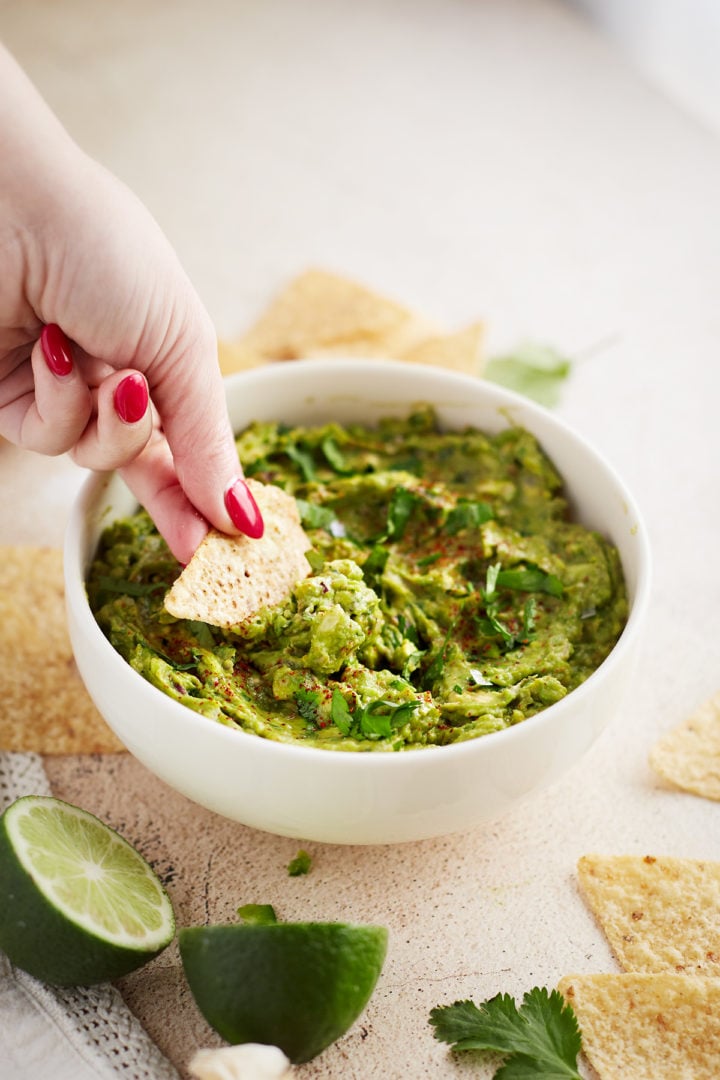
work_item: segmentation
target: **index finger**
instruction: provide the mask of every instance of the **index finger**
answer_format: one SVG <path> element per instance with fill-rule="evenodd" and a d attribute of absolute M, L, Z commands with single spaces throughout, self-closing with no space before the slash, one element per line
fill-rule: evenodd
<path fill-rule="evenodd" d="M 218 530 L 233 534 L 239 531 L 257 539 L 263 534 L 262 516 L 244 480 L 228 415 L 223 382 L 218 363 L 216 337 L 208 317 L 195 311 L 195 331 L 178 334 L 176 347 L 145 369 L 151 388 L 151 394 L 160 415 L 163 431 L 171 452 L 177 481 L 190 503 Z"/>

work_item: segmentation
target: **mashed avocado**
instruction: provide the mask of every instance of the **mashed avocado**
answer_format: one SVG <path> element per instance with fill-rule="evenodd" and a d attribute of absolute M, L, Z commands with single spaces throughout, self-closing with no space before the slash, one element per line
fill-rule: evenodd
<path fill-rule="evenodd" d="M 284 602 L 227 631 L 170 616 L 163 607 L 163 597 L 180 570 L 145 511 L 115 523 L 104 531 L 88 580 L 88 594 L 99 624 L 113 645 L 142 676 L 175 699 L 215 721 L 272 739 L 337 750 L 400 750 L 467 740 L 516 724 L 565 696 L 592 673 L 612 649 L 627 619 L 627 603 L 618 552 L 606 539 L 571 520 L 560 476 L 529 432 L 513 427 L 491 437 L 476 430 L 439 432 L 433 410 L 424 406 L 405 419 L 384 420 L 375 429 L 357 425 L 292 428 L 276 423 L 254 423 L 236 440 L 245 474 L 280 486 L 295 496 L 313 548 L 309 555 L 314 574 L 299 583 Z"/>

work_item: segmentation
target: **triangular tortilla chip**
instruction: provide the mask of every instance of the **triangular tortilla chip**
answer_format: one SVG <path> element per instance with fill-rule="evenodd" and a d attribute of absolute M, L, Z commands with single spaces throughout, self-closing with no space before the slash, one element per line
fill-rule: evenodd
<path fill-rule="evenodd" d="M 254 325 L 235 345 L 241 355 L 263 357 L 267 359 L 286 360 L 327 355 L 396 356 L 436 331 L 434 326 L 405 307 L 345 278 L 318 269 L 310 269 L 292 280 L 276 297 Z"/>
<path fill-rule="evenodd" d="M 265 526 L 263 538 L 231 537 L 213 530 L 209 532 L 166 596 L 165 607 L 174 617 L 194 620 L 225 628 L 241 623 L 263 608 L 282 602 L 295 584 L 309 574 L 311 568 L 304 554 L 311 545 L 301 526 L 296 500 L 278 487 L 248 479 L 248 484 L 262 514 Z"/>
<path fill-rule="evenodd" d="M 261 366 L 266 363 L 266 358 L 248 349 L 244 348 L 241 342 L 230 342 L 218 340 L 218 361 L 222 375 L 227 375 Z"/>
<path fill-rule="evenodd" d="M 50 548 L 23 546 L 0 547 L 0 668 L 2 672 L 2 693 L 0 697 L 0 750 L 60 754 L 116 752 L 125 749 L 97 711 L 85 688 L 75 665 L 66 624 L 62 551 Z"/>
<path fill-rule="evenodd" d="M 429 337 L 410 348 L 403 351 L 398 358 L 411 362 L 440 367 L 465 374 L 479 376 L 481 372 L 482 362 L 481 349 L 484 331 L 483 324 L 478 322 L 456 333 Z"/>
<path fill-rule="evenodd" d="M 694 711 L 690 717 L 659 740 L 650 752 L 649 761 L 654 770 L 661 776 L 682 789 L 706 798 L 720 801 L 720 691 Z"/>
<path fill-rule="evenodd" d="M 564 977 L 559 984 L 559 990 L 576 1013 L 581 1030 L 584 1053 L 602 1080 L 716 1080 L 720 1073 L 720 979 L 684 975 L 598 974 Z"/>
<path fill-rule="evenodd" d="M 620 964 L 627 972 L 673 972 L 720 976 L 720 863 L 667 857 L 621 855 L 617 856 L 585 855 L 578 861 L 578 879 L 581 892 L 605 933 Z"/>

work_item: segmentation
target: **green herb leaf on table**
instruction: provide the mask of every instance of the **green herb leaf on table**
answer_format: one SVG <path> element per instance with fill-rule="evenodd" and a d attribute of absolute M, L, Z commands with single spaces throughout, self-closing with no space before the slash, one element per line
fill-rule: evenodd
<path fill-rule="evenodd" d="M 245 904 L 237 908 L 237 914 L 245 923 L 256 925 L 270 925 L 278 922 L 275 911 L 272 905 L 268 904 Z"/>
<path fill-rule="evenodd" d="M 288 875 L 292 877 L 305 875 L 310 871 L 312 863 L 309 853 L 303 849 L 300 849 L 295 857 L 289 863 L 287 869 Z"/>
<path fill-rule="evenodd" d="M 559 992 L 536 987 L 525 994 L 519 1009 L 510 995 L 500 994 L 478 1005 L 468 1000 L 433 1009 L 429 1015 L 436 1039 L 451 1044 L 454 1050 L 481 1050 L 507 1055 L 507 1059 L 495 1074 L 496 1080 L 521 1080 L 539 1076 L 547 1080 L 580 1080 L 576 1059 L 581 1049 L 581 1037 L 575 1013 Z"/>
<path fill-rule="evenodd" d="M 487 362 L 484 373 L 486 379 L 531 398 L 548 408 L 558 404 L 560 396 L 560 388 L 571 372 L 572 362 L 552 347 L 536 343 L 524 343 L 508 354 L 492 358 Z"/>

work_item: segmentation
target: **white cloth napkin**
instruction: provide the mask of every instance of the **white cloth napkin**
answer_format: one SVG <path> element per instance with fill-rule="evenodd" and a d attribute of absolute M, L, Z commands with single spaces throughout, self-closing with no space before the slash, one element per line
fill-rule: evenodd
<path fill-rule="evenodd" d="M 112 1080 L 120 1075 L 126 1080 L 179 1080 L 177 1070 L 162 1054 L 127 1007 L 118 991 L 110 983 L 88 988 L 61 988 L 49 987 L 12 966 L 5 955 L 0 951 L 0 1080 Z M 51 794 L 40 755 L 0 752 L 0 811 L 22 794 Z"/>

